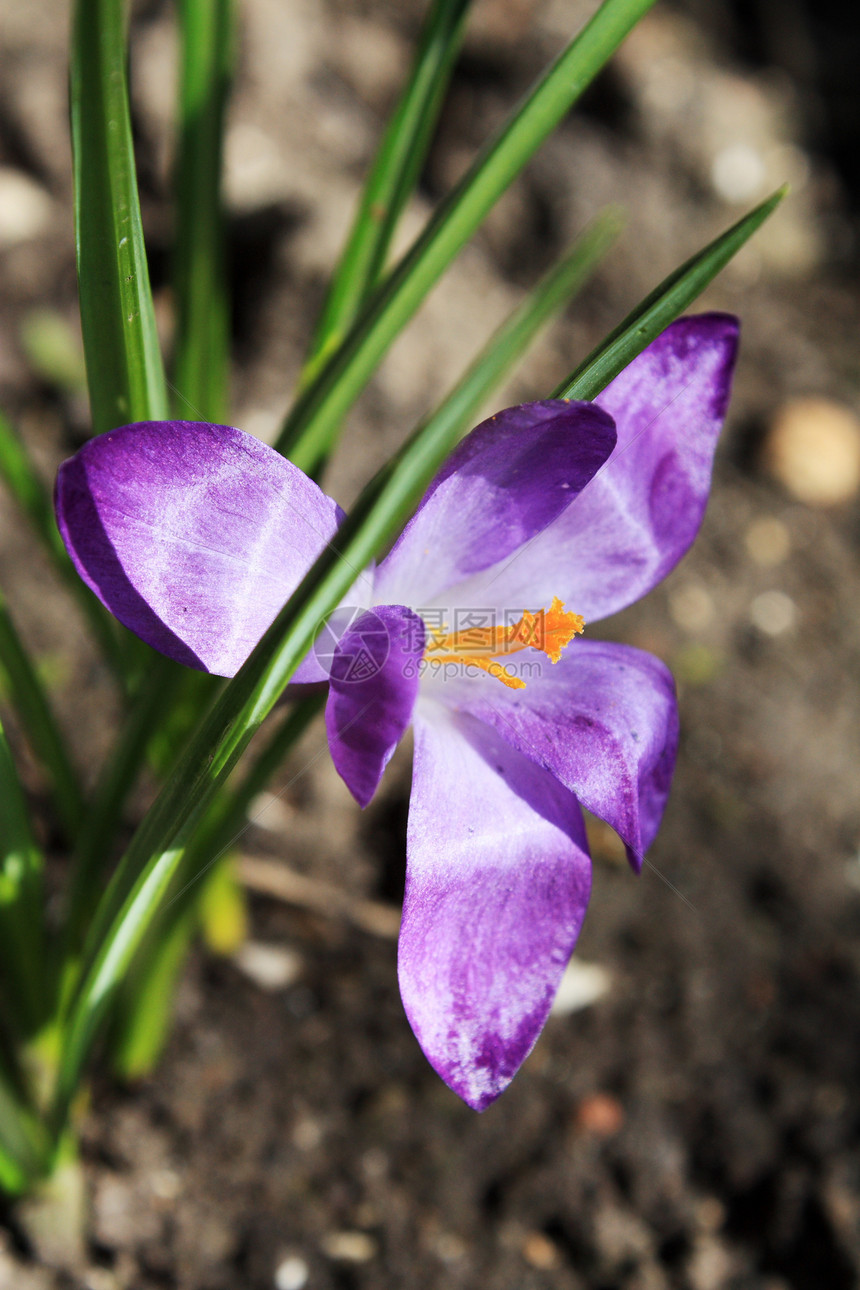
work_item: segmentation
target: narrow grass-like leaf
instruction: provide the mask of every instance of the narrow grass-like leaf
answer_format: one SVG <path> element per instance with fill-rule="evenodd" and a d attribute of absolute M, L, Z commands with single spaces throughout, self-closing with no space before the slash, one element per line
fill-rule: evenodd
<path fill-rule="evenodd" d="M 589 400 L 594 398 L 677 317 L 688 307 L 775 209 L 787 192 L 787 187 L 783 186 L 667 277 L 636 307 L 556 390 L 552 397 Z"/>
<path fill-rule="evenodd" d="M 206 868 L 234 847 L 249 824 L 248 812 L 254 799 L 265 789 L 270 779 L 282 765 L 286 757 L 317 715 L 323 711 L 326 695 L 313 695 L 298 702 L 285 719 L 273 730 L 240 783 L 229 793 L 223 793 L 217 798 L 188 847 L 180 879 L 189 888 L 204 876 Z M 180 891 L 173 899 L 178 903 L 183 898 Z"/>
<path fill-rule="evenodd" d="M 44 1170 L 47 1160 L 45 1135 L 28 1108 L 24 1106 L 14 1088 L 0 1074 L 0 1189 L 9 1196 L 15 1196 L 25 1192 Z"/>
<path fill-rule="evenodd" d="M 92 1044 L 113 995 L 178 873 L 186 844 L 257 729 L 275 705 L 291 675 L 311 645 L 320 624 L 409 513 L 446 454 L 470 425 L 475 413 L 513 359 L 521 354 L 551 309 L 560 305 L 558 282 L 564 280 L 568 294 L 605 249 L 610 230 L 605 221 L 592 228 L 561 266 L 548 276 L 487 345 L 448 398 L 371 483 L 337 535 L 337 542 L 322 554 L 237 675 L 223 689 L 183 752 L 170 778 L 138 830 L 97 911 L 85 949 L 83 970 L 66 1014 L 54 1112 L 55 1130 L 60 1130 Z"/>
<path fill-rule="evenodd" d="M 180 132 L 175 181 L 177 224 L 174 272 L 177 312 L 175 383 L 179 417 L 222 422 L 227 414 L 229 312 L 225 266 L 225 241 L 221 189 L 223 125 L 232 67 L 233 35 L 233 0 L 182 0 L 180 7 L 181 56 L 180 103 Z"/>
<path fill-rule="evenodd" d="M 371 376 L 384 353 L 420 305 L 425 296 L 484 219 L 489 210 L 562 118 L 654 0 L 605 0 L 596 14 L 563 52 L 493 140 L 484 149 L 450 195 L 442 202 L 415 243 L 374 293 L 348 333 L 311 384 L 300 395 L 275 446 L 308 473 L 316 475 L 331 448 L 343 417 Z"/>
<path fill-rule="evenodd" d="M 441 110 L 454 62 L 460 48 L 470 0 L 433 0 L 416 52 L 409 80 L 387 127 L 363 191 L 356 216 L 342 256 L 335 271 L 312 342 L 302 378 L 302 386 L 310 382 L 353 321 L 359 309 L 381 275 L 397 221 L 416 184 Z"/>
<path fill-rule="evenodd" d="M 25 513 L 57 571 L 72 591 L 107 661 L 121 681 L 125 679 L 125 661 L 116 624 L 82 581 L 75 570 L 59 535 L 49 493 L 34 467 L 25 447 L 9 422 L 0 413 L 0 476 L 21 509 Z"/>
<path fill-rule="evenodd" d="M 152 736 L 186 676 L 185 671 L 177 666 L 169 671 L 157 665 L 151 668 L 139 687 L 114 746 L 106 760 L 80 832 L 74 854 L 66 909 L 62 922 L 65 954 L 72 954 L 80 949 L 85 928 L 102 892 L 108 866 L 115 857 L 113 847 L 124 804 L 136 781 Z"/>
<path fill-rule="evenodd" d="M 111 1065 L 116 1076 L 123 1081 L 136 1081 L 150 1074 L 160 1056 L 168 1036 L 175 1002 L 176 984 L 186 960 L 198 923 L 195 902 L 187 902 L 181 915 L 165 926 L 158 920 L 153 929 L 153 943 L 143 963 L 133 965 L 124 990 L 120 993 L 109 1043 Z"/>
<path fill-rule="evenodd" d="M 325 695 L 317 695 L 299 702 L 273 732 L 239 785 L 231 791 L 223 787 L 187 846 L 169 895 L 154 921 L 117 995 L 114 1023 L 108 1039 L 113 1067 L 121 1079 L 139 1078 L 149 1073 L 156 1063 L 166 1038 L 174 983 L 179 976 L 199 924 L 199 907 L 213 881 L 224 881 L 218 871 L 233 864 L 230 852 L 247 828 L 250 803 L 262 791 L 298 739 L 325 704 Z"/>
<path fill-rule="evenodd" d="M 74 172 L 76 241 L 82 329 L 94 432 L 99 433 L 132 421 L 167 418 L 168 406 L 145 253 L 136 180 L 126 74 L 126 7 L 122 0 L 77 0 L 73 25 L 70 92 Z"/>
<path fill-rule="evenodd" d="M 43 900 L 43 859 L 31 832 L 26 804 L 5 734 L 0 725 L 0 967 L 5 1005 L 14 1018 L 19 1037 L 28 1039 L 38 1030 L 44 1020 L 46 1001 L 45 978 L 45 946 Z"/>
<path fill-rule="evenodd" d="M 6 417 L 0 414 L 0 475 L 18 505 L 27 517 L 44 546 L 58 565 L 72 567 L 58 532 L 49 493 L 37 472 L 23 443 Z"/>
<path fill-rule="evenodd" d="M 9 702 L 14 707 L 32 745 L 49 776 L 52 794 L 60 822 L 68 839 L 74 840 L 80 827 L 84 813 L 84 799 L 63 737 L 56 722 L 40 679 L 13 623 L 4 599 L 0 593 L 0 667 L 7 681 Z"/>

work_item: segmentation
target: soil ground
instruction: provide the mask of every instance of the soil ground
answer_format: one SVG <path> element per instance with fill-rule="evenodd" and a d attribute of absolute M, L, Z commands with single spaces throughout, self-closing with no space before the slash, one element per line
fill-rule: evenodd
<path fill-rule="evenodd" d="M 858 500 L 816 507 L 768 473 L 785 403 L 810 394 L 859 410 L 855 142 L 842 46 L 828 7 L 697 4 L 657 7 L 509 195 L 383 366 L 354 415 L 327 487 L 344 505 L 456 375 L 462 362 L 589 216 L 610 199 L 629 208 L 628 230 L 603 272 L 511 382 L 496 406 L 543 394 L 672 266 L 786 177 L 794 195 L 701 302 L 743 315 L 743 353 L 705 525 L 692 553 L 653 596 L 596 630 L 657 652 L 678 676 L 684 735 L 673 796 L 648 868 L 635 880 L 605 829 L 594 827 L 595 891 L 577 957 L 608 972 L 610 987 L 592 1006 L 553 1018 L 509 1092 L 478 1117 L 441 1084 L 420 1053 L 398 1002 L 394 942 L 322 912 L 253 897 L 253 940 L 287 953 L 284 985 L 268 990 L 238 965 L 197 953 L 180 990 L 174 1034 L 156 1075 L 131 1090 L 97 1078 L 83 1139 L 92 1220 L 84 1268 L 58 1273 L 26 1250 L 12 1214 L 0 1240 L 0 1286 L 16 1290 L 302 1290 L 849 1290 L 860 1283 L 860 1168 L 857 1091 L 860 1074 L 860 605 Z M 235 311 L 234 423 L 269 437 L 279 422 L 362 173 L 407 63 L 421 11 L 417 4 L 244 0 L 228 159 Z M 1 1 L 0 18 L 0 403 L 28 435 L 47 476 L 86 432 L 86 402 L 45 375 L 25 337 L 36 310 L 73 324 L 75 289 L 65 95 L 66 33 L 54 0 Z M 242 846 L 353 896 L 396 905 L 402 883 L 409 758 L 398 756 L 377 801 L 361 816 L 325 759 L 320 728 L 311 731 L 256 814 Z M 417 202 L 407 221 L 412 229 L 591 6 L 574 0 L 481 0 Z M 115 708 L 74 616 L 5 499 L 0 514 L 3 588 L 22 629 L 55 680 L 63 718 L 91 778 L 110 741 Z M 160 317 L 169 331 L 167 186 L 174 57 L 169 6 L 153 1 L 136 12 L 133 77 L 144 203 Z M 36 806 L 41 785 L 20 747 Z"/>

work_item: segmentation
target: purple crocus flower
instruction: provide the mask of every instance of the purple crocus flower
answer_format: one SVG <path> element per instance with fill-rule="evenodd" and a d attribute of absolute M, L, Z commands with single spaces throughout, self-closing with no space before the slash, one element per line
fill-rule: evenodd
<path fill-rule="evenodd" d="M 621 610 L 651 589 L 682 557 L 699 529 L 709 488 L 713 452 L 728 400 L 738 329 L 734 318 L 714 314 L 678 320 L 592 403 L 545 401 L 507 409 L 480 425 L 453 451 L 386 559 L 358 579 L 350 600 L 360 608 L 343 634 L 305 659 L 296 680 L 329 682 L 326 725 L 335 766 L 362 807 L 370 801 L 392 752 L 411 722 L 416 733 L 398 975 L 404 1006 L 421 1047 L 444 1080 L 474 1108 L 483 1109 L 500 1094 L 529 1052 L 543 1025 L 584 918 L 590 890 L 590 864 L 581 806 L 607 821 L 621 836 L 636 869 L 656 833 L 665 805 L 676 754 L 678 722 L 673 681 L 661 661 L 631 646 L 574 638 L 589 623 Z M 60 470 L 56 499 L 60 530 L 80 575 L 116 616 L 151 645 L 183 663 L 229 677 L 238 669 L 317 556 L 335 535 L 343 513 L 303 473 L 264 444 L 234 428 L 178 422 L 134 424 L 91 441 Z"/>

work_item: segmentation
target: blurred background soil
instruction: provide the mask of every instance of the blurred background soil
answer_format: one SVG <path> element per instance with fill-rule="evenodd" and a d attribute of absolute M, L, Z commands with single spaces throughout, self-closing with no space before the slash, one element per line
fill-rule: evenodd
<path fill-rule="evenodd" d="M 684 733 L 674 792 L 648 868 L 635 880 L 607 829 L 594 825 L 595 889 L 574 975 L 534 1052 L 504 1098 L 479 1118 L 444 1087 L 422 1057 L 398 1002 L 393 931 L 402 884 L 410 756 L 401 749 L 374 804 L 362 816 L 333 772 L 316 726 L 253 814 L 244 854 L 284 863 L 301 878 L 290 903 L 254 895 L 252 943 L 233 961 L 196 955 L 179 994 L 175 1032 L 156 1076 L 132 1090 L 98 1079 L 83 1138 L 92 1216 L 89 1246 L 79 1270 L 56 1272 L 28 1250 L 12 1215 L 0 1233 L 0 1286 L 16 1290 L 303 1290 L 849 1290 L 860 1283 L 860 1170 L 857 1089 L 860 1072 L 860 708 L 858 256 L 858 15 L 825 0 L 660 3 L 509 194 L 386 360 L 353 417 L 327 487 L 346 506 L 501 318 L 595 211 L 608 201 L 627 207 L 627 232 L 595 282 L 511 380 L 495 406 L 545 394 L 663 274 L 785 179 L 792 196 L 701 301 L 742 314 L 744 333 L 737 383 L 704 528 L 692 553 L 649 599 L 593 630 L 656 651 L 678 677 Z M 241 0 L 239 71 L 227 149 L 235 330 L 234 423 L 271 438 L 284 411 L 362 175 L 405 71 L 424 7 L 415 0 Z M 0 404 L 27 436 L 47 477 L 88 431 L 74 334 L 76 301 L 66 100 L 67 7 L 56 0 L 1 0 L 0 30 Z M 410 236 L 532 79 L 595 6 L 578 0 L 478 0 L 447 110 L 405 232 Z M 116 703 L 70 605 L 5 497 L 0 504 L 0 577 L 17 622 L 55 685 L 63 719 L 90 781 L 111 741 Z M 135 9 L 132 75 L 143 199 L 160 320 L 169 345 L 169 185 L 175 58 L 171 5 L 154 0 Z M 43 800 L 38 771 L 16 741 L 35 806 Z"/>

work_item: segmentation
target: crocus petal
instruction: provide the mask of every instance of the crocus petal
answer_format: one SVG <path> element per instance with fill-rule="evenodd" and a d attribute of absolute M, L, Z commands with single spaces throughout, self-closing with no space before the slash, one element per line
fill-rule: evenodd
<path fill-rule="evenodd" d="M 451 714 L 422 699 L 415 720 L 415 755 L 407 843 L 407 880 L 399 947 L 399 981 L 405 1009 L 419 1043 L 439 1075 L 471 1106 L 481 1111 L 503 1091 L 535 1043 L 582 925 L 590 890 L 590 864 L 581 813 L 575 800 L 554 778 L 523 757 L 493 731 L 464 715 Z"/>
<path fill-rule="evenodd" d="M 302 471 L 257 439 L 231 427 L 174 421 L 137 423 L 93 439 L 59 469 L 55 504 L 60 531 L 79 574 L 112 613 L 153 647 L 182 663 L 224 676 L 234 675 L 315 559 L 334 537 L 343 513 Z"/>
<path fill-rule="evenodd" d="M 570 507 L 535 539 L 507 562 L 503 560 L 457 592 L 475 605 L 539 609 L 558 596 L 590 623 L 622 609 L 644 595 L 670 571 L 689 548 L 701 524 L 710 485 L 713 454 L 728 403 L 738 338 L 738 320 L 726 315 L 710 314 L 680 319 L 668 328 L 609 385 L 596 402 L 614 417 L 619 441 L 612 456 Z"/>
<path fill-rule="evenodd" d="M 592 404 L 545 400 L 504 410 L 475 428 L 453 452 L 428 489 L 417 511 L 377 573 L 376 600 L 424 605 L 440 591 L 508 556 L 548 525 L 585 486 L 608 457 L 616 441 L 611 418 Z"/>
<path fill-rule="evenodd" d="M 612 825 L 627 846 L 631 862 L 637 870 L 657 831 L 668 795 L 678 745 L 678 715 L 673 678 L 663 662 L 643 651 L 617 643 L 575 640 L 555 665 L 531 651 L 516 656 L 527 686 L 515 691 L 482 673 L 475 677 L 437 682 L 434 691 L 447 703 L 486 722 L 523 755 L 553 774 L 587 809 Z M 529 658 L 540 670 L 540 676 L 528 676 Z"/>
<path fill-rule="evenodd" d="M 390 757 L 409 724 L 417 695 L 420 675 L 419 665 L 426 645 L 423 620 L 404 606 L 380 606 L 359 615 L 341 636 L 333 651 L 330 669 L 330 686 L 325 717 L 330 750 L 335 767 L 360 805 L 366 806 L 374 794 Z"/>

